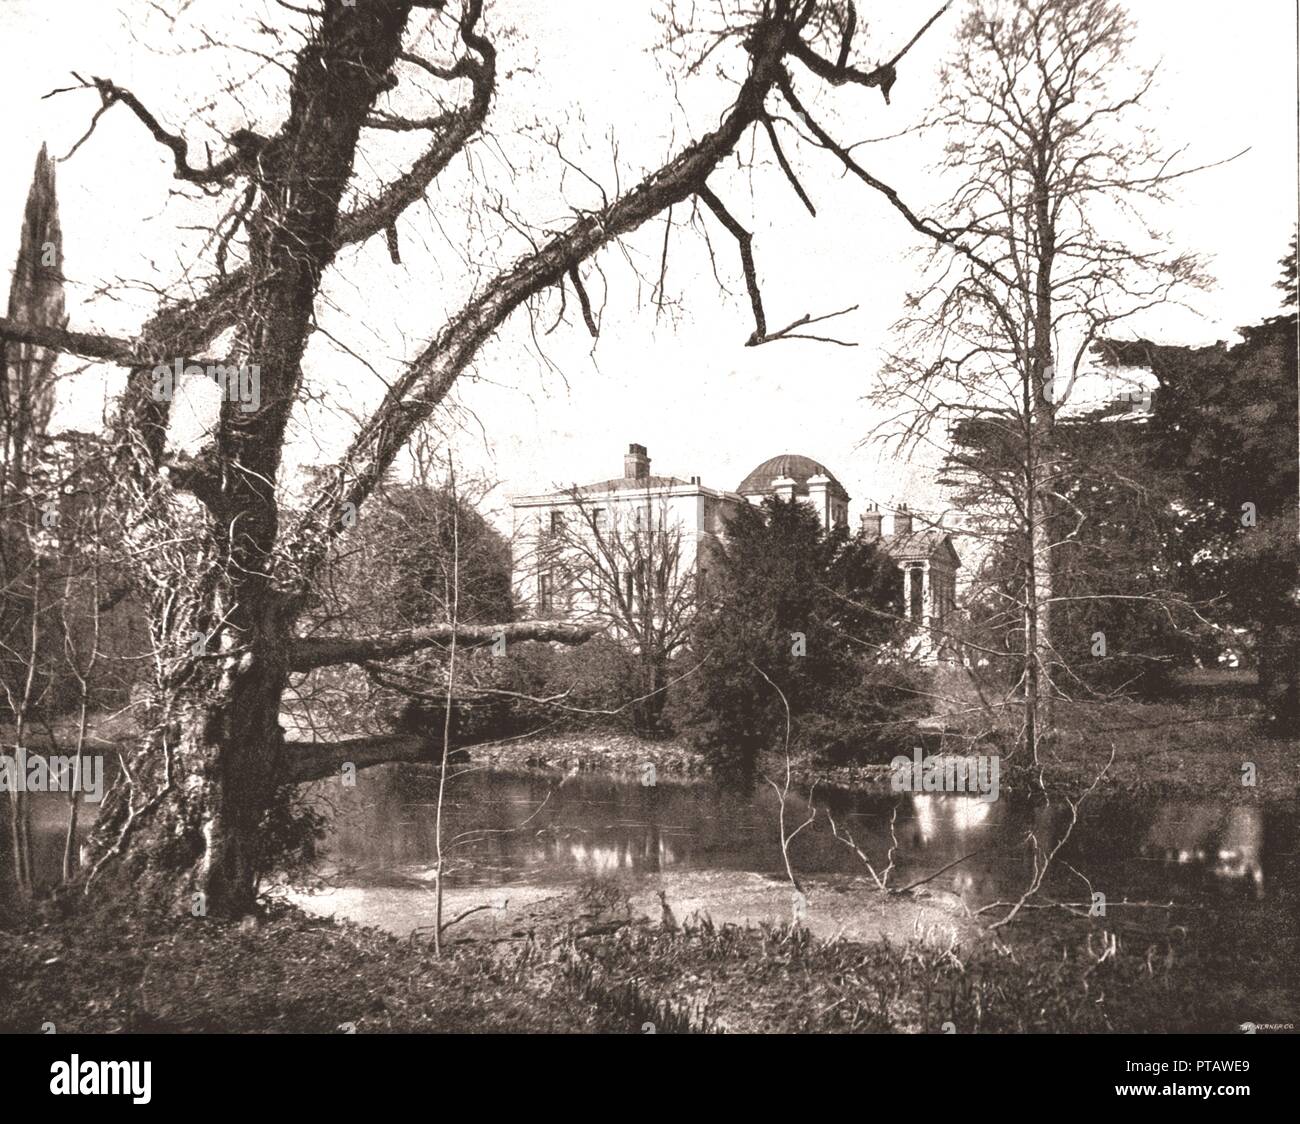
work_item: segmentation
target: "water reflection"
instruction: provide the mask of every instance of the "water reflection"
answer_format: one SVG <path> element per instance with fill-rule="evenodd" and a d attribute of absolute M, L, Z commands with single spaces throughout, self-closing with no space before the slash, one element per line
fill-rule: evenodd
<path fill-rule="evenodd" d="M 776 823 L 778 799 L 765 785 L 745 793 L 704 782 L 653 786 L 598 777 L 573 777 L 562 783 L 544 776 L 481 772 L 457 779 L 444 822 L 447 838 L 454 841 L 448 884 L 565 883 L 590 875 L 659 873 L 673 869 L 777 872 L 782 866 Z M 1053 848 L 1070 824 L 1069 808 L 1062 803 L 983 802 L 974 797 L 936 794 L 873 795 L 817 790 L 818 820 L 791 845 L 795 868 L 807 874 L 864 874 L 861 862 L 829 830 L 827 811 L 880 867 L 892 846 L 899 882 L 926 876 L 961 858 L 965 860 L 930 883 L 981 904 L 1022 891 L 1033 871 L 1032 837 L 1042 852 Z M 1060 856 L 1085 877 L 1104 879 L 1108 895 L 1167 900 L 1209 893 L 1243 893 L 1262 898 L 1269 890 L 1269 856 L 1294 850 L 1295 812 L 1197 803 L 1112 800 L 1091 802 Z M 329 853 L 335 876 L 358 885 L 428 879 L 435 857 L 431 775 L 417 766 L 397 766 L 367 771 L 350 790 L 330 781 L 319 787 L 337 808 Z M 1062 863 L 1057 888 L 1078 895 L 1078 876 Z M 791 797 L 788 822 L 801 822 L 808 810 L 805 798 Z"/>
<path fill-rule="evenodd" d="M 1260 897 L 1264 896 L 1264 875 L 1263 858 L 1265 819 L 1261 809 L 1249 806 L 1224 807 L 1208 803 L 1160 806 L 1147 832 L 1140 851 L 1145 858 L 1169 864 L 1195 867 L 1229 883 L 1236 883 Z"/>
<path fill-rule="evenodd" d="M 964 795 L 942 796 L 931 794 L 914 794 L 909 796 L 913 829 L 909 838 L 914 847 L 924 847 L 954 838 L 958 839 L 981 828 L 994 826 L 999 822 L 995 809 L 1005 809 L 1006 805 L 984 802 L 976 797 Z"/>
<path fill-rule="evenodd" d="M 481 771 L 457 778 L 450 787 L 444 827 L 450 850 L 449 885 L 561 884 L 594 875 L 645 875 L 677 870 L 778 872 L 783 868 L 777 830 L 778 800 L 767 785 L 743 792 L 706 782 L 661 783 L 655 787 L 595 776 L 569 778 Z M 1295 890 L 1298 815 L 1294 806 L 1233 806 L 1206 801 L 1089 800 L 1047 887 L 1077 897 L 1083 886 L 1074 870 L 1104 886 L 1108 897 L 1168 901 L 1215 894 L 1262 898 Z M 1064 803 L 984 802 L 973 796 L 929 794 L 864 794 L 817 789 L 817 819 L 792 844 L 792 862 L 804 874 L 865 874 L 861 862 L 830 832 L 828 811 L 880 869 L 893 847 L 896 884 L 928 876 L 963 858 L 928 884 L 981 904 L 1021 893 L 1033 873 L 1032 837 L 1042 852 L 1054 848 L 1071 821 Z M 334 780 L 314 785 L 315 795 L 333 810 L 326 873 L 346 884 L 365 885 L 428 883 L 434 864 L 436 778 L 420 766 L 389 766 L 362 772 L 351 789 Z M 33 794 L 34 847 L 39 883 L 52 885 L 59 877 L 67 805 L 63 794 Z M 805 799 L 792 796 L 788 822 L 800 823 L 808 811 Z M 82 835 L 94 820 L 94 806 L 82 804 Z"/>

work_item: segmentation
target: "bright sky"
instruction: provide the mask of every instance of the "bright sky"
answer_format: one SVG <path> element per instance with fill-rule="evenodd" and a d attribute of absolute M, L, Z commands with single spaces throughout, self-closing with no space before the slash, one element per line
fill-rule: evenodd
<path fill-rule="evenodd" d="M 559 304 L 549 301 L 534 331 L 521 311 L 457 389 L 456 459 L 502 482 L 497 497 L 617 475 L 627 442 L 647 444 L 656 470 L 731 488 L 757 463 L 780 452 L 801 452 L 827 463 L 852 495 L 854 517 L 865 500 L 937 505 L 926 466 L 902 464 L 860 445 L 877 418 L 863 400 L 917 268 L 918 239 L 883 199 L 840 177 L 830 159 L 788 141 L 819 214 L 808 217 L 762 148 L 753 177 L 730 166 L 710 183 L 751 230 L 771 326 L 857 304 L 834 328 L 857 348 L 784 341 L 753 349 L 742 346 L 752 327 L 733 246 L 710 227 L 727 293 L 719 291 L 698 236 L 683 228 L 669 242 L 668 293 L 678 307 L 657 317 L 649 295 L 616 248 L 603 254 L 589 287 L 605 311 L 595 347 L 578 322 L 550 328 Z M 389 263 L 381 238 L 343 254 L 329 277 L 319 322 L 339 343 L 317 334 L 309 352 L 309 375 L 328 397 L 325 408 L 295 430 L 294 462 L 327 459 L 350 428 L 342 412 L 362 413 L 474 284 L 527 246 L 492 215 L 473 219 L 490 237 L 469 236 L 464 206 L 497 198 L 531 224 L 559 226 L 571 206 L 592 206 L 600 194 L 572 172 L 559 191 L 557 158 L 540 140 L 560 128 L 565 153 L 609 189 L 627 185 L 714 121 L 732 89 L 707 70 L 672 93 L 653 2 L 499 0 L 488 8 L 486 27 L 499 43 L 501 86 L 491 120 L 494 141 L 475 147 L 475 170 L 491 193 L 470 182 L 461 163 L 402 223 L 403 266 Z M 1131 0 L 1141 61 L 1163 60 L 1150 118 L 1169 149 L 1187 145 L 1187 163 L 1206 163 L 1249 149 L 1232 164 L 1181 181 L 1175 205 L 1160 218 L 1179 246 L 1205 254 L 1218 284 L 1196 298 L 1197 316 L 1162 310 L 1141 325 L 1154 337 L 1207 343 L 1277 310 L 1276 271 L 1296 218 L 1296 10 L 1293 0 Z M 0 189 L 0 260 L 12 263 L 32 162 L 42 140 L 62 157 L 85 131 L 98 99 L 85 91 L 41 100 L 78 70 L 127 85 L 198 150 L 215 135 L 189 122 L 211 101 L 226 128 L 249 122 L 270 132 L 284 108 L 274 68 L 239 89 L 237 105 L 218 85 L 260 65 L 255 55 L 204 46 L 202 35 L 264 51 L 274 49 L 255 21 L 283 28 L 292 17 L 271 0 L 193 0 L 175 31 L 154 10 L 181 8 L 181 0 L 0 0 L 0 141 L 8 158 Z M 154 300 L 147 287 L 99 289 L 118 278 L 180 290 L 194 235 L 177 231 L 214 212 L 175 197 L 165 155 L 127 111 L 117 108 L 58 174 L 72 327 L 131 334 Z M 953 10 L 938 23 L 904 61 L 890 107 L 873 91 L 849 90 L 819 104 L 846 142 L 895 133 L 915 123 L 934 98 L 936 70 L 960 16 Z M 952 189 L 929 170 L 939 138 L 909 137 L 858 148 L 862 161 L 922 211 Z M 870 0 L 859 5 L 868 27 L 862 62 L 891 54 L 930 14 L 935 0 Z M 71 385 L 60 417 L 88 428 L 101 410 L 107 382 L 95 371 Z M 384 134 L 366 134 L 365 165 L 380 177 L 415 151 Z M 660 219 L 629 240 L 627 252 L 653 282 L 665 226 Z"/>

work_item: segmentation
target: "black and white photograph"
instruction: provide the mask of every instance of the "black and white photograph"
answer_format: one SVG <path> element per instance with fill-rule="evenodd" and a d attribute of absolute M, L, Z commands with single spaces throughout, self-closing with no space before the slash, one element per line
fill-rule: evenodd
<path fill-rule="evenodd" d="M 46 1050 L 21 1079 L 39 1094 L 153 1103 L 193 1065 L 267 1034 L 330 1038 L 326 1066 L 381 1034 L 417 1069 L 433 1035 L 592 1036 L 627 1066 L 655 1055 L 614 1037 L 878 1035 L 894 1065 L 932 1063 L 910 1036 L 947 1036 L 952 1059 L 989 1036 L 1076 1036 L 1035 1064 L 1045 1080 L 1078 1078 L 1069 1051 L 1113 1043 L 1086 1101 L 1250 1098 L 1252 1047 L 1300 1025 L 1300 426 L 1297 402 L 1297 6 L 1294 0 L 116 0 L 0 0 L 0 254 L 8 296 L 0 327 L 0 1031 Z M 1162 1062 L 1132 1035 L 1187 1048 Z"/>

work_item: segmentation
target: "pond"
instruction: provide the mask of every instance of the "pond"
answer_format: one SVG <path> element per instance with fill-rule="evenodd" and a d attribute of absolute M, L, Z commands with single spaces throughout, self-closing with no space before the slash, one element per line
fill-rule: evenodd
<path fill-rule="evenodd" d="M 631 890 L 681 889 L 691 877 L 709 874 L 734 886 L 784 888 L 776 792 L 761 782 L 745 792 L 708 781 L 642 783 L 592 774 L 517 773 L 469 769 L 449 783 L 443 824 L 449 852 L 446 886 L 460 904 L 512 897 L 517 901 L 597 876 L 616 876 Z M 1212 802 L 1109 797 L 1085 801 L 1078 823 L 1058 855 L 1047 890 L 1061 900 L 1088 902 L 1094 889 L 1110 900 L 1191 903 L 1209 898 L 1262 903 L 1295 891 L 1298 824 L 1295 806 L 1245 806 Z M 1055 846 L 1071 823 L 1069 805 L 1002 798 L 989 804 L 973 796 L 848 792 L 819 786 L 814 797 L 815 819 L 791 844 L 790 859 L 798 874 L 812 879 L 867 875 L 861 859 L 831 830 L 831 821 L 881 870 L 893 848 L 895 887 L 922 879 L 934 894 L 959 896 L 970 908 L 1019 897 L 1033 874 L 1035 839 L 1042 854 Z M 306 906 L 403 931 L 428 923 L 435 860 L 436 773 L 419 765 L 393 765 L 362 771 L 351 788 L 334 779 L 311 786 L 314 797 L 331 809 L 332 824 L 320 873 L 327 892 L 294 896 Z M 51 795 L 35 799 L 38 858 L 47 880 L 57 876 L 66 798 Z M 790 792 L 786 823 L 796 827 L 810 812 L 806 791 Z M 784 897 L 741 902 L 759 914 Z"/>
<path fill-rule="evenodd" d="M 707 781 L 640 783 L 635 779 L 469 771 L 449 784 L 443 835 L 449 841 L 446 886 L 452 888 L 561 887 L 595 876 L 619 876 L 627 885 L 662 884 L 664 876 L 708 871 L 783 876 L 778 820 L 780 797 L 765 783 L 743 792 Z M 1078 823 L 1058 857 L 1050 889 L 1069 900 L 1090 901 L 1090 886 L 1114 900 L 1191 902 L 1208 897 L 1263 901 L 1294 878 L 1297 825 L 1295 809 L 1185 801 L 1096 798 L 1084 803 Z M 1002 799 L 989 803 L 972 796 L 848 792 L 818 787 L 814 799 L 816 818 L 791 842 L 791 862 L 800 876 L 866 875 L 862 860 L 835 835 L 850 837 L 880 871 L 893 847 L 895 887 L 937 874 L 926 886 L 960 896 L 972 907 L 1019 896 L 1033 874 L 1033 837 L 1044 852 L 1055 846 L 1071 823 L 1068 804 Z M 359 892 L 429 887 L 435 863 L 436 777 L 418 766 L 393 766 L 363 772 L 352 789 L 332 780 L 317 787 L 335 811 L 324 872 L 331 886 L 353 891 L 340 900 L 357 901 Z M 787 825 L 799 825 L 810 813 L 807 793 L 792 791 L 787 802 Z"/>

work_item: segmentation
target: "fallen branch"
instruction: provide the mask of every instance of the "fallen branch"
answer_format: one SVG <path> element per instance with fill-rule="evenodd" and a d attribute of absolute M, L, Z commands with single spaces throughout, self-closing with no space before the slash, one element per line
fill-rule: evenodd
<path fill-rule="evenodd" d="M 304 783 L 338 775 L 345 764 L 361 769 L 395 762 L 436 763 L 440 755 L 440 746 L 426 738 L 412 734 L 378 735 L 325 743 L 317 742 L 289 743 L 285 746 L 284 784 Z"/>
<path fill-rule="evenodd" d="M 290 670 L 298 672 L 346 663 L 358 664 L 397 657 L 450 642 L 454 637 L 458 645 L 468 647 L 502 642 L 538 641 L 577 644 L 590 639 L 598 630 L 595 626 L 553 621 L 524 621 L 498 624 L 475 625 L 465 624 L 441 624 L 419 627 L 388 634 L 353 637 L 300 638 L 291 643 L 289 661 Z"/>

